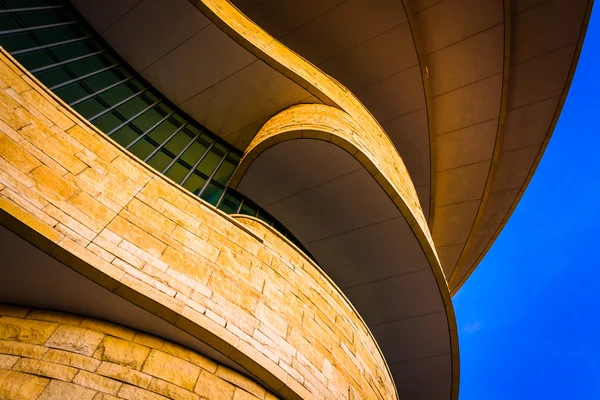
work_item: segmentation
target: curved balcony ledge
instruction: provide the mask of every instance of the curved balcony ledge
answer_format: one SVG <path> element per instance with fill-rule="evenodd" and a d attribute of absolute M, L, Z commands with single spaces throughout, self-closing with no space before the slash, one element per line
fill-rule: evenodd
<path fill-rule="evenodd" d="M 269 228 L 246 220 L 239 222 L 208 205 L 143 164 L 81 118 L 35 80 L 3 51 L 0 62 L 1 79 L 0 192 L 1 221 L 7 256 L 0 301 L 18 303 L 92 315 L 86 308 L 98 310 L 105 304 L 120 304 L 102 313 L 132 324 L 145 318 L 148 328 L 169 331 L 171 336 L 187 338 L 219 361 L 246 373 L 282 398 L 397 398 L 393 380 L 373 337 L 351 305 L 308 259 Z"/>
<path fill-rule="evenodd" d="M 411 179 L 394 168 L 401 162 L 398 153 L 388 153 L 384 142 L 373 142 L 347 113 L 330 106 L 308 104 L 289 107 L 267 121 L 250 144 L 233 176 L 231 185 L 255 200 L 280 221 L 294 230 L 296 236 L 318 261 L 326 273 L 344 292 L 372 330 L 389 364 L 401 397 L 423 395 L 427 398 L 443 398 L 458 389 L 458 357 L 456 324 L 448 288 L 428 230 L 423 230 L 417 221 L 422 209 L 408 206 L 396 188 Z M 423 368 L 422 375 L 427 377 L 427 368 L 440 378 L 435 387 L 426 388 L 423 382 L 408 378 L 419 368 Z M 429 359 L 425 367 L 423 359 Z"/>

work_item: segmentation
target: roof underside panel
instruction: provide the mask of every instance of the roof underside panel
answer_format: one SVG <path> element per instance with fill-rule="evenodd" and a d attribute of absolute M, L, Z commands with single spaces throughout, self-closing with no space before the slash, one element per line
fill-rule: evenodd
<path fill-rule="evenodd" d="M 449 181 L 443 178 L 444 170 L 443 160 L 457 148 L 452 139 L 441 136 L 436 143 L 438 154 L 437 207 L 444 207 L 440 200 L 444 193 L 461 190 L 461 182 L 466 182 L 468 188 L 474 188 L 479 178 L 486 187 L 482 197 L 465 198 L 456 204 L 456 212 L 436 208 L 434 236 L 452 291 L 456 291 L 468 277 L 491 245 L 514 208 L 536 167 L 550 137 L 568 90 L 568 85 L 574 71 L 578 56 L 577 47 L 585 32 L 587 0 L 521 1 L 511 1 L 510 20 L 510 29 L 507 33 L 511 45 L 505 48 L 505 80 L 503 90 L 506 96 L 501 106 L 505 108 L 505 116 L 501 116 L 494 143 L 489 138 L 490 122 L 482 122 L 470 138 L 459 144 L 457 151 L 465 161 L 462 177 Z M 474 146 L 482 150 L 479 154 L 495 152 L 494 158 L 471 158 L 478 153 L 470 151 Z M 494 27 L 476 36 L 489 34 L 498 28 Z M 476 64 L 481 68 L 487 64 L 483 58 Z M 477 171 L 478 167 L 489 170 L 486 174 Z"/>
<path fill-rule="evenodd" d="M 297 103 L 319 103 L 317 99 L 304 89 L 258 59 L 217 27 L 187 0 L 170 1 L 167 8 L 164 1 L 158 0 L 96 2 L 87 0 L 74 0 L 73 3 L 99 34 L 136 70 L 171 101 L 196 120 L 238 148 L 243 150 L 266 120 L 279 111 Z"/>

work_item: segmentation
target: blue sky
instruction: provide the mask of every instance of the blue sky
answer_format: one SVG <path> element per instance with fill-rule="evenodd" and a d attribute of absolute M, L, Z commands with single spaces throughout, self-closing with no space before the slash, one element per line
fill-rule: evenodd
<path fill-rule="evenodd" d="M 460 400 L 600 399 L 600 144 L 600 4 L 596 3 L 576 73 L 563 111 L 548 147 L 528 188 L 504 230 L 475 272 L 454 298 L 459 330 L 461 361 Z"/>

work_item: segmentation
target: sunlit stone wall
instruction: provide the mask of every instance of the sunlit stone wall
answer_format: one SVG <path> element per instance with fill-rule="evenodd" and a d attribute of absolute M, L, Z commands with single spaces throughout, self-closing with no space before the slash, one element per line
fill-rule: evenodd
<path fill-rule="evenodd" d="M 137 160 L 73 112 L 21 69 L 6 53 L 1 53 L 0 63 L 0 219 L 3 224 L 78 272 L 129 301 L 151 312 L 203 341 L 250 372 L 259 381 L 282 398 L 327 399 L 395 399 L 397 395 L 390 373 L 378 347 L 363 321 L 339 290 L 312 261 L 280 235 L 261 222 L 244 217 L 232 218 L 218 211 Z M 19 377 L 18 372 L 9 372 L 10 377 Z"/>

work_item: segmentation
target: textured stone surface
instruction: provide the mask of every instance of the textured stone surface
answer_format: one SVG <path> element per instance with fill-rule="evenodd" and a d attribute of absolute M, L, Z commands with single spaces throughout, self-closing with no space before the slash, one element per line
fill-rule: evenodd
<path fill-rule="evenodd" d="M 143 372 L 147 373 L 190 390 L 192 390 L 200 372 L 200 368 L 186 361 L 174 356 L 155 350 L 149 356 L 144 365 Z"/>
<path fill-rule="evenodd" d="M 48 384 L 49 380 L 32 375 L 6 370 L 0 370 L 0 398 L 7 399 L 23 400 L 36 399 Z"/>
<path fill-rule="evenodd" d="M 129 341 L 107 336 L 100 345 L 101 359 L 107 361 L 123 365 L 137 370 L 141 369 L 144 362 L 147 358 L 150 350 L 147 347 L 133 343 Z"/>
<path fill-rule="evenodd" d="M 314 263 L 278 234 L 261 222 L 243 218 L 238 221 L 221 213 L 144 165 L 76 115 L 16 66 L 10 57 L 2 53 L 0 64 L 13 86 L 3 89 L 16 98 L 14 105 L 3 104 L 0 129 L 13 143 L 40 163 L 27 173 L 17 167 L 22 156 L 16 159 L 0 146 L 0 206 L 4 212 L 52 242 L 58 255 L 67 252 L 61 261 L 128 300 L 189 332 L 240 364 L 268 386 L 288 397 L 347 399 L 350 390 L 363 398 L 394 399 L 396 392 L 389 370 L 374 339 L 352 306 Z M 132 331 L 107 327 L 85 318 L 79 326 L 61 325 L 57 322 L 38 321 L 59 326 L 51 334 L 44 346 L 94 359 L 106 358 L 93 370 L 99 375 L 145 389 L 149 387 L 157 369 L 139 362 L 138 346 L 159 350 L 160 340 L 132 340 Z M 178 380 L 161 371 L 161 381 L 203 391 L 192 378 L 198 370 L 200 378 L 216 372 L 218 366 L 198 355 L 183 356 L 172 349 L 163 351 L 193 365 L 185 368 L 185 380 Z M 36 344 L 17 341 L 19 335 L 11 334 L 9 341 L 0 342 L 5 354 L 42 358 L 47 349 Z M 40 117 L 49 104 L 38 107 L 34 100 L 39 97 L 22 97 L 21 92 L 34 90 L 75 124 L 66 130 L 50 119 Z M 108 348 L 120 340 L 129 342 L 125 360 Z M 314 332 L 303 322 L 316 317 L 330 329 Z M 236 384 L 219 377 L 219 387 Z M 84 160 L 85 168 L 81 169 L 72 159 Z M 90 204 L 95 206 L 94 212 L 81 211 Z M 109 347 L 101 344 L 110 336 Z M 77 367 L 73 358 L 68 365 Z M 27 112 L 27 119 L 18 117 Z"/>
<path fill-rule="evenodd" d="M 104 336 L 103 334 L 87 329 L 63 325 L 58 328 L 46 343 L 50 347 L 61 349 L 89 356 L 93 354 L 98 347 Z"/>
<path fill-rule="evenodd" d="M 45 352 L 43 359 L 32 358 L 25 353 L 22 357 L 10 355 L 21 350 L 12 351 L 22 342 L 5 340 L 5 346 L 0 349 L 0 399 L 15 400 L 54 400 L 59 399 L 72 400 L 112 400 L 116 399 L 149 400 L 167 399 L 184 400 L 198 400 L 205 399 L 222 400 L 243 399 L 254 400 L 277 399 L 260 385 L 237 372 L 216 363 L 186 348 L 150 335 L 104 321 L 97 321 L 94 326 L 99 330 L 81 328 L 85 320 L 77 315 L 61 314 L 62 323 L 55 323 L 56 330 L 72 334 L 81 333 L 79 345 L 71 350 L 59 350 L 48 347 L 53 343 L 51 336 L 43 343 L 37 346 Z M 9 319 L 13 325 L 25 326 L 34 331 L 43 331 L 48 325 L 39 319 L 39 315 L 50 315 L 46 310 L 29 310 L 19 313 L 19 307 L 0 305 L 0 320 Z M 122 336 L 122 332 L 129 332 L 132 338 L 139 335 L 144 337 L 146 342 L 159 346 L 152 348 L 113 336 L 113 334 Z M 88 357 L 77 353 L 84 341 L 90 341 L 90 347 L 96 346 L 101 350 Z M 108 347 L 112 355 L 122 353 L 118 360 L 121 364 L 100 360 L 106 357 Z M 97 338 L 88 332 L 92 332 L 101 338 L 101 344 L 97 344 Z M 144 372 L 135 370 L 143 367 Z M 18 314 L 22 317 L 12 317 Z"/>

